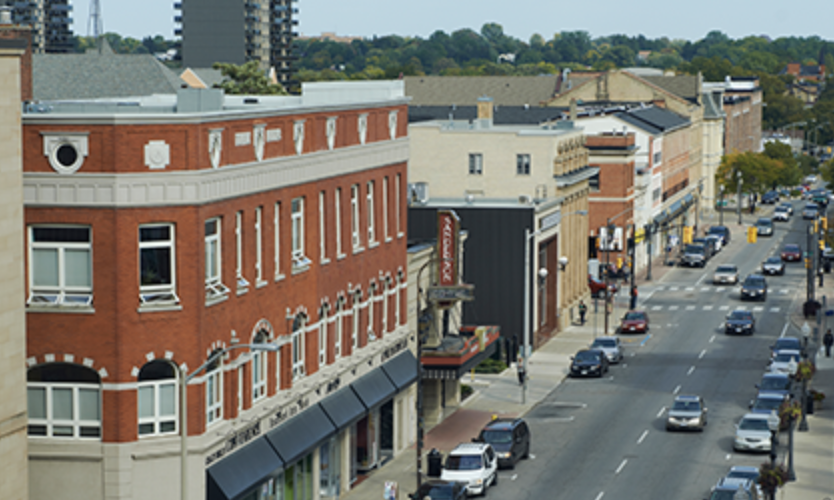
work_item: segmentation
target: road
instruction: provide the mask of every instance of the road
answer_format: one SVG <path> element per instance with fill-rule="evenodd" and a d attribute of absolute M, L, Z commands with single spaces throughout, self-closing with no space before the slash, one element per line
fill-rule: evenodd
<path fill-rule="evenodd" d="M 733 242 L 710 260 L 705 269 L 675 269 L 666 274 L 662 281 L 641 287 L 640 307 L 649 313 L 652 327 L 647 335 L 620 335 L 626 345 L 626 359 L 601 379 L 567 379 L 527 416 L 533 434 L 532 458 L 509 471 L 502 471 L 499 484 L 488 493 L 488 497 L 537 500 L 548 498 L 586 500 L 679 498 L 684 499 L 708 498 L 710 487 L 733 465 L 761 465 L 769 456 L 737 453 L 732 450 L 735 423 L 745 413 L 765 368 L 771 342 L 783 334 L 802 336 L 786 322 L 790 309 L 805 300 L 805 269 L 802 263 L 788 263 L 785 276 L 768 277 L 769 292 L 766 302 L 740 302 L 738 286 L 713 286 L 710 277 L 719 263 L 736 263 L 742 276 L 759 271 L 762 260 L 779 253 L 784 243 L 799 243 L 804 249 L 806 221 L 800 219 L 803 202 L 795 201 L 795 215 L 788 223 L 778 223 L 773 237 L 760 237 L 755 245 L 748 244 L 741 230 L 733 234 Z M 671 433 L 665 431 L 665 412 L 676 394 L 698 394 L 707 401 L 709 424 L 703 433 Z M 752 337 L 726 336 L 721 328 L 725 315 L 737 307 L 754 311 L 758 329 Z"/>

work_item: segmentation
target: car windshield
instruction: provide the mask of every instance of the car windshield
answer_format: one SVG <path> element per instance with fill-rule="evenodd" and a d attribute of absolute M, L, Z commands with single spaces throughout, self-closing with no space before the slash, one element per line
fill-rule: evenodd
<path fill-rule="evenodd" d="M 768 226 L 772 225 L 772 221 L 769 219 L 760 219 L 757 221 L 757 225 L 762 226 Z"/>
<path fill-rule="evenodd" d="M 597 352 L 585 351 L 581 351 L 576 354 L 575 359 L 579 361 L 598 361 L 599 358 Z"/>
<path fill-rule="evenodd" d="M 799 252 L 800 250 L 799 246 L 797 245 L 787 245 L 784 247 L 784 251 L 787 252 Z"/>
<path fill-rule="evenodd" d="M 616 340 L 612 338 L 598 338 L 593 341 L 592 347 L 602 347 L 611 348 L 616 347 Z"/>
<path fill-rule="evenodd" d="M 777 362 L 784 362 L 786 363 L 793 359 L 793 360 L 798 361 L 799 359 L 799 355 L 790 353 L 779 353 L 775 356 L 774 361 Z"/>
<path fill-rule="evenodd" d="M 777 212 L 787 212 L 788 210 L 789 209 L 785 206 L 779 205 L 781 206 L 777 206 L 775 210 Z"/>
<path fill-rule="evenodd" d="M 759 419 L 745 418 L 740 422 L 739 427 L 740 430 L 757 431 L 769 431 L 767 420 L 763 419 Z"/>
<path fill-rule="evenodd" d="M 723 490 L 714 490 L 711 495 L 709 500 L 735 500 L 735 496 L 738 491 L 727 490 L 721 489 Z M 749 495 L 746 495 L 741 498 L 749 499 Z"/>
<path fill-rule="evenodd" d="M 485 442 L 492 444 L 504 444 L 512 442 L 512 432 L 505 430 L 483 430 L 481 437 Z"/>
<path fill-rule="evenodd" d="M 700 404 L 696 401 L 681 401 L 679 400 L 674 402 L 672 410 L 677 411 L 696 412 L 700 410 Z"/>
<path fill-rule="evenodd" d="M 625 315 L 624 320 L 628 321 L 631 320 L 636 320 L 640 321 L 645 319 L 645 315 L 643 313 L 639 312 L 629 312 Z"/>
<path fill-rule="evenodd" d="M 700 254 L 704 252 L 704 247 L 700 245 L 690 245 L 692 244 L 685 246 L 685 253 L 696 254 Z"/>
<path fill-rule="evenodd" d="M 816 204 L 807 204 L 805 208 L 807 210 L 817 210 L 817 208 L 818 208 Z"/>
<path fill-rule="evenodd" d="M 716 272 L 721 273 L 733 273 L 737 272 L 737 267 L 733 265 L 720 265 L 716 270 Z"/>
<path fill-rule="evenodd" d="M 753 405 L 752 410 L 756 410 L 763 411 L 768 413 L 772 410 L 777 409 L 781 406 L 782 400 L 775 398 L 758 398 Z"/>
<path fill-rule="evenodd" d="M 776 341 L 773 348 L 776 350 L 794 348 L 798 348 L 800 344 L 798 339 L 790 337 L 784 337 L 786 338 L 781 338 Z"/>
<path fill-rule="evenodd" d="M 752 470 L 749 471 L 745 470 L 731 470 L 726 477 L 731 479 L 736 478 L 753 480 L 757 479 L 759 475 L 758 471 Z"/>
<path fill-rule="evenodd" d="M 447 459 L 445 468 L 451 470 L 477 470 L 482 468 L 482 461 L 480 455 L 450 455 Z"/>
<path fill-rule="evenodd" d="M 423 485 L 417 498 L 421 500 L 427 497 L 431 498 L 433 500 L 454 500 L 453 491 L 453 486 L 449 483 L 444 485 Z"/>
<path fill-rule="evenodd" d="M 789 389 L 790 384 L 790 380 L 786 377 L 765 377 L 762 381 L 759 388 L 761 390 L 785 390 Z"/>
<path fill-rule="evenodd" d="M 733 311 L 729 316 L 730 321 L 731 320 L 746 320 L 750 319 L 751 314 L 749 312 L 737 310 L 738 311 Z"/>
<path fill-rule="evenodd" d="M 708 230 L 709 234 L 715 234 L 719 235 L 724 234 L 725 230 L 726 229 L 720 226 L 715 226 L 717 227 L 712 227 Z"/>
<path fill-rule="evenodd" d="M 766 260 L 766 263 L 775 264 L 780 264 L 781 262 L 781 258 L 779 257 L 771 257 Z"/>
<path fill-rule="evenodd" d="M 762 287 L 764 286 L 764 282 L 763 278 L 759 277 L 748 277 L 745 281 L 744 286 L 758 287 Z"/>

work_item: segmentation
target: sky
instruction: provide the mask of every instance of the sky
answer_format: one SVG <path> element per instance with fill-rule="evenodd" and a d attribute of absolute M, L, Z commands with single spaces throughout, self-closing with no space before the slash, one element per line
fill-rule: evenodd
<path fill-rule="evenodd" d="M 464 28 L 479 30 L 488 21 L 502 25 L 506 34 L 527 41 L 535 32 L 548 39 L 560 31 L 587 31 L 594 37 L 616 34 L 643 35 L 649 38 L 667 37 L 673 39 L 700 40 L 711 30 L 719 30 L 736 39 L 751 35 L 818 37 L 834 41 L 834 25 L 831 21 L 834 5 L 830 0 L 808 0 L 796 3 L 779 0 L 761 0 L 755 3 L 741 0 L 700 0 L 686 3 L 673 0 L 570 0 L 566 1 L 516 0 L 510 2 L 495 0 L 423 0 L 418 2 L 394 0 L 298 0 L 298 33 L 310 36 L 333 31 L 340 35 L 371 37 L 393 34 L 426 38 L 438 29 L 449 33 Z M 160 34 L 166 39 L 173 39 L 174 0 L 100 0 L 105 32 L 113 32 L 139 39 Z M 74 12 L 73 32 L 80 35 L 87 35 L 90 0 L 71 0 Z"/>

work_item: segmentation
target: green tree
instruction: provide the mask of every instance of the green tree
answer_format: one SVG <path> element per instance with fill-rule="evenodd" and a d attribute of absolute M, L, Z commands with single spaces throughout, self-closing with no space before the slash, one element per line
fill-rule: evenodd
<path fill-rule="evenodd" d="M 229 94 L 260 95 L 287 95 L 286 90 L 279 84 L 275 84 L 271 83 L 263 70 L 261 70 L 257 61 L 250 61 L 241 65 L 237 65 L 230 63 L 214 63 L 213 68 L 219 70 L 224 78 L 219 87 Z"/>

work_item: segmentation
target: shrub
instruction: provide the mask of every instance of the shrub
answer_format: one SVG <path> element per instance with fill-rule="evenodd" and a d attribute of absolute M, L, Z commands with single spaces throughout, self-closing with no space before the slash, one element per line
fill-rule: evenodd
<path fill-rule="evenodd" d="M 502 361 L 490 358 L 487 358 L 482 362 L 475 367 L 474 369 L 475 373 L 490 374 L 500 373 L 507 369 L 507 365 Z"/>
<path fill-rule="evenodd" d="M 789 475 L 787 470 L 784 465 L 778 464 L 773 468 L 768 461 L 760 466 L 760 474 L 758 479 L 758 483 L 765 492 L 776 491 L 776 489 L 783 486 L 789 479 Z"/>
<path fill-rule="evenodd" d="M 813 400 L 817 402 L 822 402 L 825 398 L 825 394 L 820 391 L 818 391 L 814 389 L 809 389 L 809 393 Z"/>
<path fill-rule="evenodd" d="M 806 381 L 804 380 L 810 381 L 813 377 L 815 373 L 815 367 L 813 363 L 809 360 L 804 360 L 798 363 L 797 368 L 796 374 L 794 375 L 794 379 L 799 382 Z"/>
<path fill-rule="evenodd" d="M 800 403 L 796 400 L 789 402 L 785 402 L 781 405 L 778 413 L 780 417 L 780 430 L 785 430 L 789 428 L 791 420 L 798 420 L 802 415 L 802 409 Z"/>
<path fill-rule="evenodd" d="M 461 384 L 460 387 L 461 397 L 461 401 L 462 401 L 469 397 L 473 392 L 473 388 L 469 385 L 465 384 Z"/>

